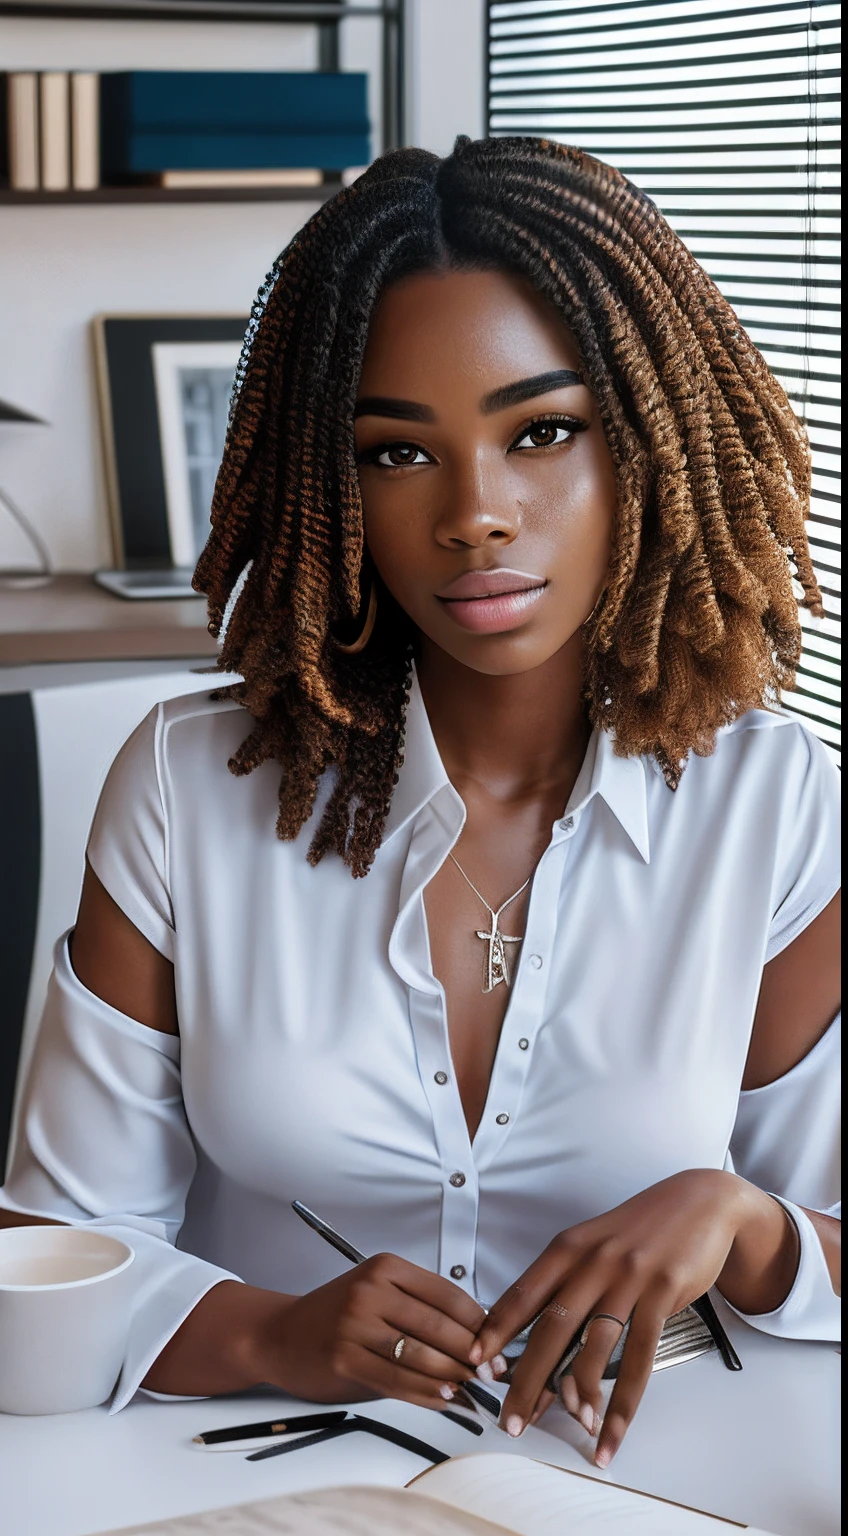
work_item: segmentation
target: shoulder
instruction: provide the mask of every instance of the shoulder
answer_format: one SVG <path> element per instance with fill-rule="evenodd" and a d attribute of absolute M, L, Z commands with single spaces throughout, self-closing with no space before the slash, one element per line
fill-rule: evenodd
<path fill-rule="evenodd" d="M 150 777 L 151 772 L 160 777 L 171 768 L 175 755 L 192 757 L 195 768 L 217 757 L 214 748 L 218 743 L 224 751 L 230 739 L 240 741 L 251 728 L 252 718 L 236 700 L 214 701 L 207 692 L 201 691 L 171 698 L 157 703 L 140 722 L 120 749 L 111 771 Z M 209 759 L 210 745 L 214 749 Z"/>
<path fill-rule="evenodd" d="M 204 760 L 210 747 L 226 749 L 230 742 L 236 744 L 244 739 L 254 724 L 253 718 L 238 701 L 233 699 L 213 700 L 209 694 L 202 692 L 180 696 L 164 701 L 157 706 L 155 728 L 160 758 L 170 764 L 178 754 Z"/>
<path fill-rule="evenodd" d="M 168 699 L 153 706 L 127 738 L 109 768 L 100 797 L 96 821 L 124 824 L 146 814 L 160 823 L 174 799 L 185 800 L 184 787 L 194 796 L 220 793 L 222 785 L 232 779 L 227 762 L 250 731 L 254 719 L 236 700 L 213 701 L 205 690 Z"/>
<path fill-rule="evenodd" d="M 677 793 L 687 789 L 684 798 L 712 790 L 735 799 L 754 797 L 761 802 L 765 799 L 775 811 L 781 806 L 797 804 L 797 796 L 813 793 L 838 802 L 840 785 L 839 771 L 830 749 L 797 717 L 778 710 L 751 709 L 718 731 L 713 753 L 706 757 L 690 756 Z"/>

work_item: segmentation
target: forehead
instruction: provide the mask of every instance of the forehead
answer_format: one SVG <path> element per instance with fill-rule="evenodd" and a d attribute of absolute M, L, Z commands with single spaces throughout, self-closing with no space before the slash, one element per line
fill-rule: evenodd
<path fill-rule="evenodd" d="M 580 356 L 576 341 L 551 305 L 521 276 L 501 271 L 426 273 L 403 279 L 389 287 L 381 298 L 371 322 L 358 393 L 392 394 L 418 400 L 466 385 L 478 395 L 489 389 L 540 373 L 563 368 L 580 369 Z"/>

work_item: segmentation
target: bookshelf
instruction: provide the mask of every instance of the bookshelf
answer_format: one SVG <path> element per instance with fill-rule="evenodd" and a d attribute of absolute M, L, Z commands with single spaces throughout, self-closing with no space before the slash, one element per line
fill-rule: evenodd
<path fill-rule="evenodd" d="M 318 69 L 331 72 L 339 69 L 339 25 L 359 18 L 379 20 L 381 32 L 380 69 L 382 92 L 382 152 L 404 143 L 404 0 L 372 0 L 368 3 L 348 4 L 338 0 L 0 0 L 0 15 L 39 19 L 179 22 L 244 24 L 253 22 L 315 25 L 318 33 Z M 318 188 L 229 188 L 172 190 L 150 187 L 102 186 L 93 191 L 23 192 L 0 186 L 0 207 L 166 203 L 261 202 L 323 202 L 340 189 L 341 182 L 329 178 Z"/>
<path fill-rule="evenodd" d="M 341 181 L 326 181 L 317 187 L 195 188 L 177 190 L 154 187 L 105 186 L 89 191 L 16 191 L 0 188 L 0 206 L 39 207 L 65 205 L 167 204 L 257 202 L 305 202 L 320 203 L 332 197 L 343 186 Z"/>

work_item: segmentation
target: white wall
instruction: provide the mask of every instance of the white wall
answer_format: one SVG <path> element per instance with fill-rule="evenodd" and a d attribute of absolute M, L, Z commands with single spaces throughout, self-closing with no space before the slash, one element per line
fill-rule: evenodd
<path fill-rule="evenodd" d="M 484 132 L 484 78 L 485 0 L 407 0 L 406 20 L 407 40 L 407 140 L 443 156 L 450 152 L 457 133 L 480 138 Z"/>
<path fill-rule="evenodd" d="M 90 570 L 112 563 L 89 325 L 96 313 L 246 314 L 263 275 L 316 205 L 273 203 L 0 207 L 0 397 L 47 419 L 48 427 L 0 425 L 0 483 L 27 514 L 46 541 L 57 569 Z M 307 69 L 316 66 L 317 43 L 313 27 L 250 24 L 41 20 L 3 17 L 0 38 L 0 69 L 94 68 Z M 483 121 L 483 0 L 409 0 L 407 140 L 445 154 L 459 132 L 480 135 Z M 346 22 L 342 38 L 342 67 L 367 69 L 379 45 L 374 22 Z M 0 566 L 31 566 L 35 560 L 22 534 L 0 506 Z M 375 88 L 371 105 L 379 142 L 379 90 Z"/>

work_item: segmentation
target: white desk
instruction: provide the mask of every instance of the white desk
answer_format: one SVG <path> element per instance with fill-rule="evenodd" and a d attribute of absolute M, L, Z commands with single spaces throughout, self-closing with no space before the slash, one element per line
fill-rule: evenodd
<path fill-rule="evenodd" d="M 114 1418 L 104 1409 L 40 1419 L 0 1416 L 0 1481 L 3 1536 L 77 1536 L 237 1502 L 320 1486 L 372 1483 L 400 1486 L 424 1468 L 417 1457 L 370 1437 L 358 1435 L 259 1463 L 247 1463 L 243 1452 L 211 1453 L 192 1446 L 192 1435 L 211 1428 L 269 1418 L 291 1401 L 267 1391 L 213 1400 L 166 1403 L 140 1397 Z M 838 1353 L 832 1345 L 779 1342 L 754 1332 L 722 1308 L 723 1318 L 744 1363 L 742 1373 L 728 1373 L 715 1353 L 656 1374 L 629 1435 L 609 1473 L 596 1475 L 770 1530 L 778 1536 L 834 1536 L 838 1529 Z M 479 1439 L 431 1412 L 398 1403 L 364 1404 L 365 1412 L 388 1420 L 454 1455 L 483 1450 L 513 1451 L 587 1472 L 589 1438 L 557 1407 L 517 1442 L 490 1426 Z"/>

